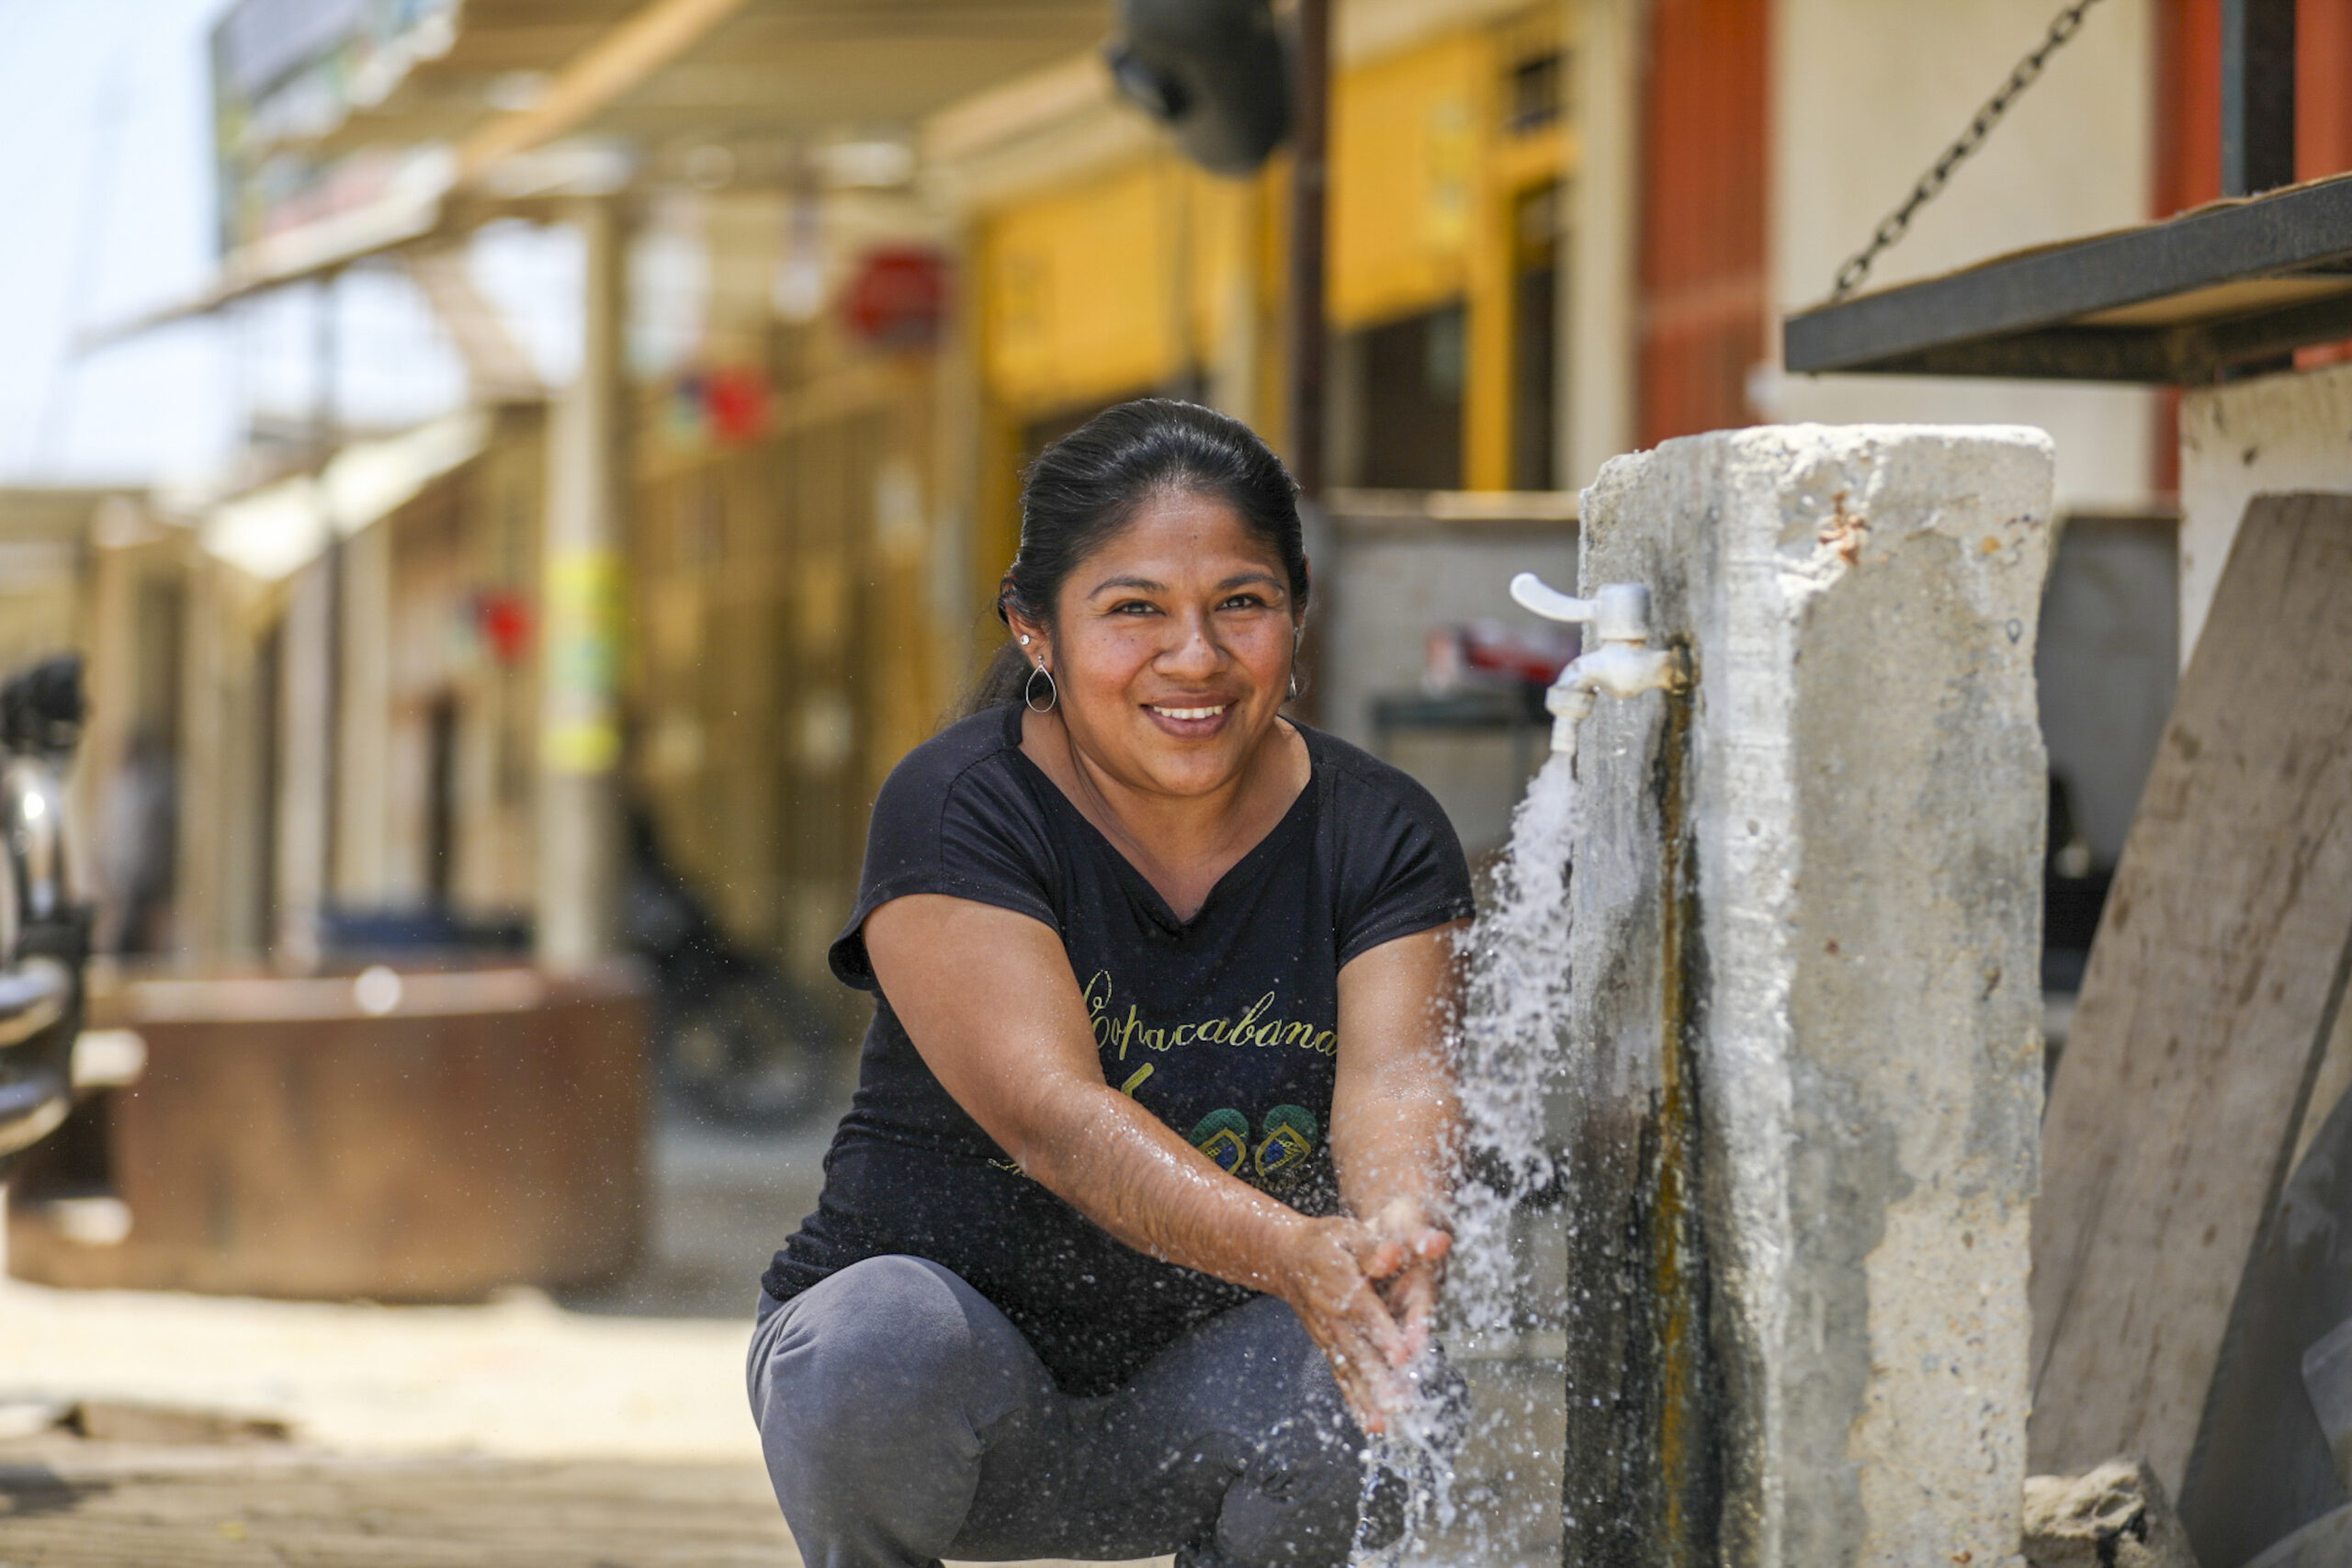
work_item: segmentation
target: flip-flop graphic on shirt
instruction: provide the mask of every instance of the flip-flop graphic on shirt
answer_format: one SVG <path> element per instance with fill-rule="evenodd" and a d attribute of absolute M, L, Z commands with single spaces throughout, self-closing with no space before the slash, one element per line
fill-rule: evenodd
<path fill-rule="evenodd" d="M 1228 1174 L 1238 1172 L 1249 1155 L 1248 1139 L 1250 1129 L 1248 1120 L 1239 1112 L 1228 1108 L 1222 1108 L 1205 1115 L 1193 1131 L 1190 1140 L 1195 1147 Z"/>
<path fill-rule="evenodd" d="M 1255 1168 L 1261 1177 L 1270 1177 L 1312 1156 L 1320 1126 L 1312 1112 L 1295 1105 L 1283 1104 L 1273 1107 L 1265 1113 L 1264 1123 L 1266 1135 L 1257 1147 L 1254 1157 Z"/>

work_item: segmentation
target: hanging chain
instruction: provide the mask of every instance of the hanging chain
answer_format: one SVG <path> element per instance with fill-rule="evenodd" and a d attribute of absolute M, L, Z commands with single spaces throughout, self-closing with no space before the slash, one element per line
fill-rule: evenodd
<path fill-rule="evenodd" d="M 1904 237 L 1917 211 L 1941 192 L 1958 165 L 1973 155 L 2026 88 L 2041 75 L 2050 57 L 2080 29 L 2086 13 L 2098 0 L 2075 0 L 2054 17 L 2043 40 L 2018 62 L 2002 86 L 1979 108 L 1968 127 L 1940 155 L 1917 183 L 1904 202 L 1879 223 L 1867 245 L 1846 261 L 1836 275 L 1832 300 L 1842 299 L 1863 281 L 1878 255 Z"/>

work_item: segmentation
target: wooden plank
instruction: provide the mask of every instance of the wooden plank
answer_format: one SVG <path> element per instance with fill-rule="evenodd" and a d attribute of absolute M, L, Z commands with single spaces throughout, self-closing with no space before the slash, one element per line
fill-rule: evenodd
<path fill-rule="evenodd" d="M 2240 1280 L 2309 1109 L 2352 935 L 2352 495 L 2260 496 L 2251 504 L 2178 698 L 2116 877 L 2044 1122 L 2044 1180 L 2034 1235 L 2035 1397 L 2030 1458 L 2035 1472 L 2076 1472 L 2120 1452 L 2145 1455 L 2167 1487 L 2178 1489 Z"/>

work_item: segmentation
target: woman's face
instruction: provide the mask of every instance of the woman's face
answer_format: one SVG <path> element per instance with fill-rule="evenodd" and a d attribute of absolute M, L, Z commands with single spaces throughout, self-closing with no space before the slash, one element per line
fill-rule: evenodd
<path fill-rule="evenodd" d="M 1130 524 L 1080 559 L 1061 588 L 1053 634 L 1024 621 L 1016 629 L 1033 637 L 1031 663 L 1041 646 L 1056 681 L 1062 719 L 1084 756 L 1132 788 L 1176 795 L 1207 795 L 1237 779 L 1288 694 L 1298 620 L 1281 558 L 1223 500 L 1190 491 L 1159 494 L 1145 502 Z"/>

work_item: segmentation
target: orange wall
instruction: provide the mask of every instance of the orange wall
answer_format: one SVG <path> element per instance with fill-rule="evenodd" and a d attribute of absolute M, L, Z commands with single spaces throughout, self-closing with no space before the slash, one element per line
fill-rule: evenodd
<path fill-rule="evenodd" d="M 2158 0 L 2156 30 L 2156 162 L 2151 216 L 2165 218 L 2220 197 L 2222 0 Z M 2296 175 L 2305 180 L 2352 171 L 2352 0 L 2298 0 L 2296 17 Z M 2177 490 L 2177 394 L 2167 394 L 2159 405 L 2155 488 L 2165 494 Z M 2297 364 L 2305 367 L 2352 358 L 2352 344 L 2325 344 L 2298 351 Z"/>
<path fill-rule="evenodd" d="M 1649 12 L 1649 80 L 1643 110 L 1637 439 L 1645 446 L 1669 436 L 1751 423 L 1747 374 L 1768 354 L 1767 198 L 1770 0 L 1654 0 Z"/>
<path fill-rule="evenodd" d="M 2156 35 L 2157 62 L 2156 187 L 2152 196 L 2152 216 L 2165 217 L 2220 197 L 2221 0 L 2158 0 Z M 2306 180 L 2352 170 L 2352 0 L 2298 0 L 2296 17 L 2296 175 Z"/>
<path fill-rule="evenodd" d="M 2352 170 L 2352 0 L 2300 0 L 2297 9 L 2297 175 L 2301 180 Z"/>
<path fill-rule="evenodd" d="M 2152 192 L 2152 217 L 2165 217 L 2218 197 L 2221 193 L 2220 135 L 2221 101 L 2220 82 L 2221 0 L 2159 0 L 2155 31 L 2157 60 L 2155 189 Z"/>

